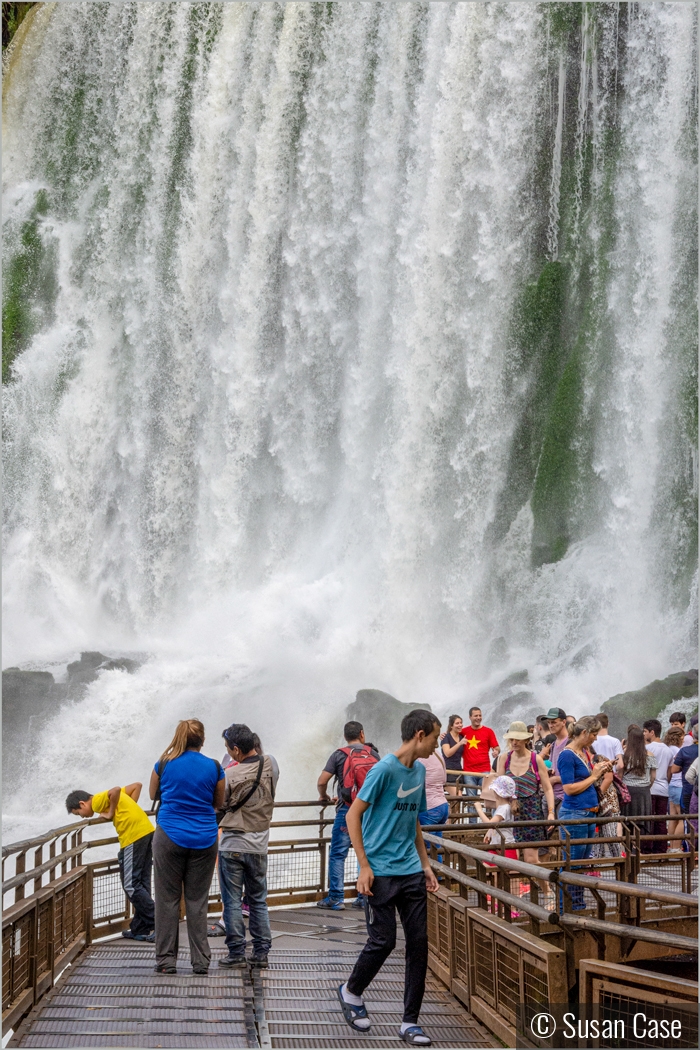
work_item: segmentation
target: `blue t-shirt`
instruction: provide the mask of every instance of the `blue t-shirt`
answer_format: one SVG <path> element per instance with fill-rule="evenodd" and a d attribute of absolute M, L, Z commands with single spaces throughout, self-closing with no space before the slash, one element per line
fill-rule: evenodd
<path fill-rule="evenodd" d="M 376 877 L 414 874 L 422 871 L 422 864 L 415 844 L 418 814 L 427 810 L 425 787 L 425 766 L 418 761 L 409 769 L 392 754 L 388 754 L 370 769 L 357 798 L 370 804 L 363 816 L 362 827 L 363 842 L 369 863 Z"/>
<path fill-rule="evenodd" d="M 186 751 L 176 759 L 170 760 L 163 766 L 160 782 L 161 802 L 157 817 L 157 823 L 175 844 L 184 848 L 205 849 L 213 845 L 217 839 L 218 829 L 213 802 L 214 793 L 217 782 L 225 776 L 222 768 L 213 760 L 195 751 Z M 158 762 L 154 768 L 158 773 Z"/>
<path fill-rule="evenodd" d="M 563 785 L 576 783 L 586 779 L 591 775 L 591 771 L 583 760 L 571 748 L 566 748 L 559 753 L 557 761 L 557 769 Z M 598 794 L 592 783 L 587 789 L 577 795 L 569 795 L 565 793 L 560 813 L 567 810 L 583 810 L 592 809 L 599 806 Z"/>
<path fill-rule="evenodd" d="M 680 767 L 682 779 L 684 779 L 690 767 L 698 756 L 698 744 L 687 745 L 679 750 L 673 759 L 672 764 Z"/>
<path fill-rule="evenodd" d="M 686 781 L 685 777 L 690 767 L 698 756 L 698 744 L 695 743 L 690 745 L 685 746 L 678 751 L 673 759 L 673 765 L 677 765 L 681 768 L 682 788 L 682 797 L 689 799 L 692 794 L 693 786 Z"/>

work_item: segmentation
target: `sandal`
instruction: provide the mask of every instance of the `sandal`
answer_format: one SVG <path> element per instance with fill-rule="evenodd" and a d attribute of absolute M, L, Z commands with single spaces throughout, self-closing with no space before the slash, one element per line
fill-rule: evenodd
<path fill-rule="evenodd" d="M 424 1046 L 431 1046 L 431 1038 L 425 1034 L 420 1026 L 416 1025 L 407 1029 L 403 1032 L 399 1032 L 400 1038 L 409 1045 Z"/>
<path fill-rule="evenodd" d="M 359 1006 L 351 1004 L 345 1001 L 342 994 L 342 984 L 337 988 L 337 993 L 345 1020 L 353 1030 L 361 1033 L 366 1034 L 370 1031 L 370 1025 L 360 1026 L 356 1024 L 356 1020 L 368 1019 L 367 1009 L 364 1005 Z"/>

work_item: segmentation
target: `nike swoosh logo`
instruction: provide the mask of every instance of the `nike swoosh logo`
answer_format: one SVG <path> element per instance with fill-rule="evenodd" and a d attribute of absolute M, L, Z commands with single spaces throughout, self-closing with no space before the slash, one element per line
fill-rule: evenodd
<path fill-rule="evenodd" d="M 403 798 L 413 793 L 421 788 L 421 784 L 409 790 L 403 790 L 403 784 L 397 791 L 397 798 Z"/>

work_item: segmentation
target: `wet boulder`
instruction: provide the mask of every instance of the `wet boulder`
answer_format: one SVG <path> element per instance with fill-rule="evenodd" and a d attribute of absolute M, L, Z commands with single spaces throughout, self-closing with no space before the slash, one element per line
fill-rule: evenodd
<path fill-rule="evenodd" d="M 638 690 L 615 695 L 603 704 L 601 710 L 607 714 L 610 720 L 609 732 L 613 735 L 622 738 L 626 736 L 628 725 L 634 722 L 641 726 L 645 720 L 657 717 L 672 701 L 698 696 L 698 669 L 692 669 L 686 672 L 675 673 L 662 680 L 657 680 Z"/>
<path fill-rule="evenodd" d="M 362 689 L 357 692 L 355 701 L 348 706 L 346 712 L 346 719 L 360 722 L 364 727 L 366 739 L 374 744 L 382 755 L 395 750 L 400 746 L 401 740 L 400 728 L 402 719 L 412 710 L 431 710 L 429 704 L 405 703 L 378 689 Z"/>

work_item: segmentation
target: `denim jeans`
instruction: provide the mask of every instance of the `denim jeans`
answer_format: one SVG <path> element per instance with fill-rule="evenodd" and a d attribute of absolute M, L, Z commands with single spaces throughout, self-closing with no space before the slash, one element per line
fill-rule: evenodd
<path fill-rule="evenodd" d="M 447 823 L 449 815 L 449 805 L 446 801 L 445 803 L 425 811 L 419 814 L 418 819 L 420 825 L 429 829 L 434 825 L 441 825 Z M 437 859 L 439 863 L 443 863 L 443 858 L 442 854 L 438 854 Z M 442 837 L 442 831 L 433 832 L 437 837 Z"/>
<path fill-rule="evenodd" d="M 446 801 L 445 803 L 432 808 L 419 814 L 418 819 L 421 826 L 429 827 L 433 825 L 442 825 L 446 823 L 449 815 L 449 805 Z M 434 833 L 441 837 L 443 833 L 438 831 Z"/>
<path fill-rule="evenodd" d="M 241 905 L 244 887 L 250 912 L 249 926 L 254 956 L 268 955 L 271 945 L 271 932 L 267 904 L 267 854 L 219 851 L 219 878 L 223 907 L 223 915 L 226 932 L 225 942 L 231 958 L 240 958 L 245 956 L 246 934 Z"/>
<path fill-rule="evenodd" d="M 584 810 L 562 809 L 559 819 L 566 820 L 586 819 L 594 823 L 570 825 L 567 829 L 571 838 L 595 838 L 596 824 L 590 811 Z M 571 861 L 588 858 L 592 849 L 592 844 L 577 843 L 570 846 L 570 857 Z M 574 910 L 583 910 L 585 907 L 583 887 L 577 886 L 568 887 L 571 896 Z M 564 826 L 560 825 L 560 838 L 566 839 Z M 565 862 L 567 858 L 567 851 L 565 847 L 562 853 Z"/>
<path fill-rule="evenodd" d="M 468 774 L 464 774 L 463 781 L 464 785 L 463 794 L 468 797 L 477 797 L 479 794 L 479 789 L 484 778 L 481 776 L 473 776 Z M 468 807 L 470 814 L 468 823 L 478 823 L 478 817 L 472 807 Z"/>
<path fill-rule="evenodd" d="M 329 873 L 329 899 L 338 902 L 344 902 L 344 879 L 345 863 L 351 844 L 346 822 L 349 806 L 341 805 L 337 811 L 333 826 L 328 863 Z"/>

